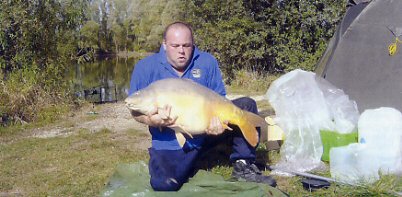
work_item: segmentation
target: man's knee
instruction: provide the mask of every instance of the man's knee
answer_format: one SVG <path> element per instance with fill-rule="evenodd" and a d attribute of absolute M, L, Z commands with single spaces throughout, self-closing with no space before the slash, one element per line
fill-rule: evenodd
<path fill-rule="evenodd" d="M 240 98 L 239 98 L 232 100 L 233 104 L 244 110 L 249 111 L 253 113 L 258 113 L 257 104 L 255 100 L 249 97 L 242 97 Z"/>
<path fill-rule="evenodd" d="M 182 150 L 155 150 L 154 148 L 150 148 L 149 151 L 150 155 L 149 166 L 150 179 L 150 183 L 152 187 L 155 191 L 176 191 L 180 189 L 183 184 L 187 181 L 192 172 L 193 168 L 193 164 L 199 152 L 195 149 L 187 153 Z"/>
<path fill-rule="evenodd" d="M 151 185 L 155 192 L 156 191 L 178 191 L 184 183 L 181 181 L 174 178 L 159 178 L 151 177 L 150 182 Z"/>

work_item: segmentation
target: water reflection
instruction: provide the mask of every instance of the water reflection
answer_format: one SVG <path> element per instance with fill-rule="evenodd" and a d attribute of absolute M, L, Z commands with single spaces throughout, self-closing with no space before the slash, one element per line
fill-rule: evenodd
<path fill-rule="evenodd" d="M 129 60 L 113 58 L 115 59 L 112 59 L 97 61 L 93 63 L 77 64 L 72 67 L 68 72 L 68 77 L 73 83 L 73 88 L 78 96 L 92 102 L 111 102 L 119 100 L 122 100 L 127 97 L 131 75 L 134 65 L 139 59 L 127 59 Z"/>

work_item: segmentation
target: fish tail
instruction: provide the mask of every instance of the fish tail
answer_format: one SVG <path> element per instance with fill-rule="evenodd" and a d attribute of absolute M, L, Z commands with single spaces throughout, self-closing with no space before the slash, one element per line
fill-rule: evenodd
<path fill-rule="evenodd" d="M 245 118 L 249 123 L 254 125 L 256 127 L 267 127 L 268 125 L 268 124 L 265 120 L 265 119 L 256 114 L 246 111 L 243 111 L 244 115 L 247 118 Z"/>
<path fill-rule="evenodd" d="M 242 133 L 246 140 L 251 146 L 256 147 L 259 141 L 259 136 L 256 127 L 266 127 L 268 126 L 264 119 L 257 115 L 250 112 L 244 111 L 243 112 L 244 116 L 238 124 L 239 128 L 240 128 Z"/>

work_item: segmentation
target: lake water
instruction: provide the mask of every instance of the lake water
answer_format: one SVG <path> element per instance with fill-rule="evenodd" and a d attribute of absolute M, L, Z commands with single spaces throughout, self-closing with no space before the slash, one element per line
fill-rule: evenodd
<path fill-rule="evenodd" d="M 128 93 L 130 80 L 133 68 L 135 64 L 139 59 L 127 59 L 121 58 L 119 59 L 115 58 L 111 59 L 98 61 L 92 63 L 76 64 L 69 69 L 67 76 L 68 80 L 72 80 L 73 88 L 76 95 L 91 102 L 112 102 L 126 98 Z"/>

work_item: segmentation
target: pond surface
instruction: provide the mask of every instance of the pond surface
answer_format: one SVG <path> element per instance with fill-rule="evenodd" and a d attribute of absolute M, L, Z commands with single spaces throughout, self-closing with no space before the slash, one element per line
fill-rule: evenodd
<path fill-rule="evenodd" d="M 134 59 L 114 58 L 112 59 L 101 60 L 91 63 L 77 64 L 73 66 L 68 70 L 67 79 L 72 81 L 74 91 L 77 96 L 92 102 L 113 102 L 125 99 L 128 95 L 129 85 L 132 72 L 135 64 L 139 59 Z"/>

